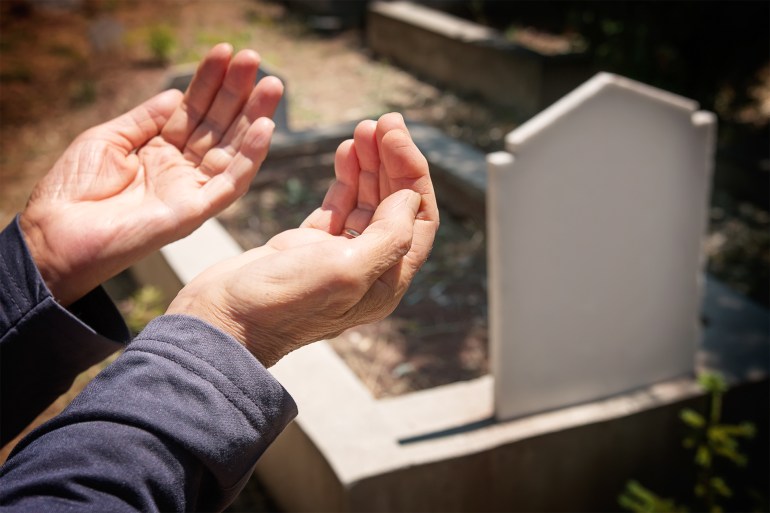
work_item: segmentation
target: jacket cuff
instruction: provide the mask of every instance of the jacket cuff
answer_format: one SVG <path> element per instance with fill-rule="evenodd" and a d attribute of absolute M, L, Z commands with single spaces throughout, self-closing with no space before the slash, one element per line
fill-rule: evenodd
<path fill-rule="evenodd" d="M 28 317 L 37 309 L 56 311 L 59 318 L 90 339 L 97 337 L 94 341 L 127 343 L 132 337 L 119 311 L 101 286 L 95 289 L 75 302 L 67 309 L 58 304 L 47 287 L 30 253 L 19 224 L 19 215 L 0 234 L 0 276 L 3 282 L 9 285 L 0 292 L 0 341 L 22 324 L 28 323 Z M 115 351 L 119 347 L 108 343 L 109 351 L 105 356 Z"/>
<path fill-rule="evenodd" d="M 167 403 L 167 394 L 151 394 L 137 406 L 136 414 L 155 409 L 153 405 L 167 410 L 166 419 L 183 419 L 184 423 L 177 426 L 165 425 L 169 435 L 192 452 L 216 478 L 224 495 L 222 504 L 228 504 L 243 487 L 259 457 L 297 414 L 297 407 L 292 397 L 258 360 L 231 336 L 197 318 L 183 315 L 164 315 L 152 321 L 128 347 L 121 359 L 134 359 L 141 357 L 160 358 L 175 365 L 175 382 L 187 391 L 185 400 Z M 190 412 L 209 412 L 191 418 Z M 216 393 L 202 393 L 214 387 Z"/>
<path fill-rule="evenodd" d="M 0 235 L 0 280 L 4 285 L 0 290 L 0 387 L 3 391 L 0 400 L 3 415 L 0 424 L 0 442 L 4 443 L 11 439 L 59 396 L 69 388 L 78 374 L 123 347 L 119 342 L 130 340 L 130 334 L 119 312 L 103 290 L 99 287 L 73 304 L 69 311 L 57 303 L 46 286 L 26 246 L 17 218 Z"/>

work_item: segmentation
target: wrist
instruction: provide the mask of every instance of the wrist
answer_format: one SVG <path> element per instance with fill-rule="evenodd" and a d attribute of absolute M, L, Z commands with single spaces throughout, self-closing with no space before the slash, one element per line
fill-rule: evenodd
<path fill-rule="evenodd" d="M 43 280 L 54 299 L 65 307 L 76 301 L 83 295 L 70 290 L 66 280 L 59 267 L 52 262 L 56 255 L 50 250 L 44 231 L 37 223 L 30 219 L 25 210 L 19 217 L 19 225 L 27 248 Z"/>
<path fill-rule="evenodd" d="M 268 368 L 277 362 L 281 358 L 262 344 L 255 344 L 249 330 L 241 323 L 234 320 L 235 314 L 229 315 L 215 306 L 220 303 L 204 294 L 183 289 L 172 302 L 166 311 L 166 315 L 184 315 L 194 317 L 229 335 L 246 348 L 264 367 Z"/>

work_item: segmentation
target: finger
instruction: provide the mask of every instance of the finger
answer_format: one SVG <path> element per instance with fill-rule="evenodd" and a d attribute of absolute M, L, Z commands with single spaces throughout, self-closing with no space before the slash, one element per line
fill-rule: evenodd
<path fill-rule="evenodd" d="M 395 130 L 403 131 L 412 141 L 402 115 L 398 113 L 389 113 L 381 116 L 377 121 L 375 137 L 380 156 L 379 182 L 380 192 L 380 196 L 384 198 L 396 190 L 410 187 L 394 187 L 389 178 L 393 170 L 386 167 L 382 159 L 383 155 L 383 150 L 382 146 L 384 136 L 389 132 Z"/>
<path fill-rule="evenodd" d="M 284 86 L 278 77 L 269 76 L 260 80 L 253 89 L 246 103 L 229 127 L 226 133 L 220 142 L 219 146 L 230 150 L 235 154 L 238 150 L 249 127 L 254 121 L 261 117 L 272 118 L 284 91 Z"/>
<path fill-rule="evenodd" d="M 329 188 L 321 206 L 308 216 L 301 226 L 318 229 L 333 235 L 341 234 L 349 215 L 356 205 L 358 196 L 359 176 L 360 172 L 359 161 L 353 140 L 347 140 L 340 144 L 335 155 L 335 180 Z"/>
<path fill-rule="evenodd" d="M 349 314 L 371 288 L 373 284 L 398 263 L 409 250 L 412 238 L 412 230 L 419 205 L 419 195 L 409 191 L 400 191 L 384 200 L 374 215 L 371 225 L 357 238 L 349 240 L 333 236 L 319 230 L 307 229 L 290 230 L 271 240 L 269 244 L 277 249 L 292 247 L 292 261 L 285 258 L 275 265 L 287 267 L 280 272 L 288 286 L 297 279 L 297 272 L 306 272 L 299 285 L 303 291 L 322 290 L 334 309 L 342 309 L 343 317 L 349 321 L 354 318 Z M 296 266 L 297 258 L 309 263 L 300 266 Z M 304 244 L 297 244 L 296 237 L 302 237 Z M 384 294 L 390 298 L 394 294 Z"/>
<path fill-rule="evenodd" d="M 207 217 L 220 211 L 246 192 L 251 181 L 267 155 L 273 131 L 275 126 L 272 120 L 268 118 L 259 118 L 249 128 L 246 133 L 240 150 L 231 160 L 222 173 L 215 175 L 200 189 L 201 198 Z"/>
<path fill-rule="evenodd" d="M 228 67 L 220 88 L 217 92 L 204 118 L 189 137 L 183 151 L 185 158 L 192 162 L 200 163 L 208 150 L 217 145 L 240 112 L 252 92 L 256 78 L 260 60 L 258 54 L 251 50 L 244 50 L 235 55 Z"/>
<path fill-rule="evenodd" d="M 378 145 L 381 160 L 380 175 L 387 177 L 387 184 L 381 187 L 388 189 L 408 189 L 419 193 L 421 199 L 414 224 L 412 241 L 409 251 L 399 263 L 386 271 L 372 286 L 357 308 L 363 322 L 369 322 L 381 318 L 383 309 L 390 313 L 406 291 L 414 276 L 429 256 L 439 224 L 439 214 L 427 162 L 413 142 L 400 115 L 387 115 L 380 118 L 377 127 Z"/>
<path fill-rule="evenodd" d="M 359 189 L 358 196 L 358 207 L 374 213 L 382 198 L 379 191 L 379 173 L 380 163 L 375 134 L 377 124 L 369 119 L 358 124 L 354 132 L 354 139 L 360 167 Z"/>
<path fill-rule="evenodd" d="M 438 212 L 432 183 L 429 171 L 429 166 L 425 158 L 416 146 L 405 129 L 393 129 L 384 134 L 379 143 L 383 173 L 387 177 L 388 188 L 393 190 L 408 189 L 414 190 L 423 196 L 424 203 L 421 210 L 424 215 L 418 217 L 437 218 Z"/>
<path fill-rule="evenodd" d="M 415 226 L 413 246 L 405 260 L 414 273 L 420 268 L 429 255 L 439 223 L 439 214 L 434 189 L 430 178 L 428 162 L 418 149 L 405 129 L 399 128 L 394 128 L 387 131 L 381 138 L 380 146 L 383 174 L 387 174 L 389 187 L 397 190 L 402 189 L 410 189 L 420 194 L 422 199 Z"/>
<path fill-rule="evenodd" d="M 231 160 L 239 151 L 245 136 L 253 122 L 261 117 L 272 117 L 283 92 L 283 85 L 280 80 L 274 77 L 267 77 L 259 82 L 252 92 L 248 100 L 217 146 L 207 151 L 198 167 L 206 175 L 210 177 L 224 171 Z"/>
<path fill-rule="evenodd" d="M 391 195 L 382 202 L 373 216 L 370 224 L 356 240 L 361 241 L 386 239 L 391 236 L 395 239 L 387 242 L 396 246 L 398 256 L 391 252 L 394 259 L 384 268 L 377 270 L 377 279 L 381 279 L 384 273 L 405 256 L 411 250 L 415 220 L 420 207 L 421 199 L 419 195 L 410 190 L 401 190 Z M 390 281 L 389 285 L 396 286 L 396 282 Z"/>
<path fill-rule="evenodd" d="M 107 131 L 113 136 L 118 135 L 118 143 L 127 154 L 132 151 L 139 148 L 161 132 L 162 128 L 179 104 L 182 94 L 175 90 L 168 90 L 157 95 L 126 113 L 93 129 L 99 132 Z"/>
<path fill-rule="evenodd" d="M 222 84 L 233 52 L 232 46 L 226 43 L 222 43 L 213 47 L 207 54 L 199 66 L 187 90 L 184 95 L 184 99 L 163 128 L 162 135 L 165 140 L 182 150 L 193 132 L 204 119 Z"/>

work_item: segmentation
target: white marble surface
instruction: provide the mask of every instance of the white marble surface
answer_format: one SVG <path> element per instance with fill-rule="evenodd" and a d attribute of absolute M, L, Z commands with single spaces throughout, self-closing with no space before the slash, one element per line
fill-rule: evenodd
<path fill-rule="evenodd" d="M 506 137 L 507 151 L 489 156 L 487 215 L 489 246 L 490 333 L 497 418 L 505 419 L 598 399 L 692 373 L 699 334 L 698 314 L 702 268 L 700 244 L 706 228 L 716 117 L 697 110 L 695 102 L 604 72 L 589 81 Z"/>

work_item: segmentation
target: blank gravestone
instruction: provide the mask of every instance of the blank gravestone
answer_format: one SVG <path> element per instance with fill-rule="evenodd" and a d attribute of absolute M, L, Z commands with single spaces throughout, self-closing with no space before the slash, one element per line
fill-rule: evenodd
<path fill-rule="evenodd" d="M 506 150 L 488 155 L 488 197 L 490 333 L 496 416 L 505 419 L 602 398 L 694 372 L 694 352 L 700 336 L 699 313 L 702 275 L 701 241 L 706 229 L 716 125 L 714 114 L 697 110 L 696 102 L 617 76 L 602 72 L 506 137 Z"/>

